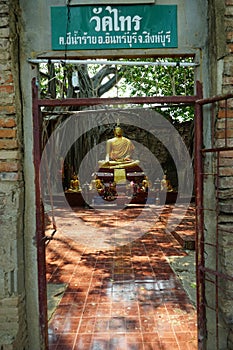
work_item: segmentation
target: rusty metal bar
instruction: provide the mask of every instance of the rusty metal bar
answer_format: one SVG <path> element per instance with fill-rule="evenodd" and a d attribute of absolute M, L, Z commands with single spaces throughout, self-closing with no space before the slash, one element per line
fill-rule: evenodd
<path fill-rule="evenodd" d="M 41 106 L 83 106 L 106 105 L 139 104 L 177 104 L 194 105 L 197 99 L 197 96 L 185 96 L 179 95 L 181 96 L 166 96 L 144 97 L 133 97 L 111 98 L 78 98 L 56 99 L 38 99 L 38 105 Z"/>
<path fill-rule="evenodd" d="M 213 102 L 211 105 L 211 143 L 212 147 L 214 146 L 214 142 L 215 130 L 215 105 Z"/>
<path fill-rule="evenodd" d="M 200 267 L 200 269 L 201 271 L 209 273 L 215 276 L 217 275 L 219 278 L 226 279 L 233 282 L 233 277 L 223 273 L 216 271 L 213 270 L 209 268 L 202 266 L 204 267 Z"/>
<path fill-rule="evenodd" d="M 218 147 L 214 148 L 204 149 L 200 150 L 204 153 L 213 152 L 215 152 L 228 151 L 233 150 L 233 147 Z"/>
<path fill-rule="evenodd" d="M 215 209 L 210 209 L 202 208 L 202 213 L 206 210 L 213 210 L 216 214 L 216 222 L 217 220 L 215 242 L 213 243 L 205 242 L 204 231 L 204 216 L 202 215 L 202 221 L 200 225 L 200 231 L 196 231 L 199 236 L 197 239 L 199 243 L 200 253 L 196 253 L 200 258 L 197 270 L 197 274 L 200 274 L 199 284 L 200 284 L 199 288 L 202 288 L 205 292 L 205 283 L 209 282 L 213 284 L 215 289 L 215 303 L 213 308 L 205 302 L 205 299 L 203 300 L 204 316 L 206 312 L 206 308 L 212 309 L 215 313 L 215 328 L 216 350 L 220 349 L 219 315 L 219 294 L 221 287 L 219 279 L 233 281 L 233 277 L 223 273 L 219 272 L 219 200 L 219 181 L 220 175 L 219 171 L 220 165 L 220 151 L 226 151 L 233 150 L 233 147 L 228 147 L 228 129 L 227 131 L 228 123 L 228 99 L 233 98 L 233 94 L 228 94 L 205 99 L 196 100 L 196 105 L 202 106 L 206 104 L 212 104 L 211 109 L 211 119 L 212 123 L 211 128 L 211 133 L 212 147 L 208 149 L 201 149 L 201 153 L 204 157 L 204 153 L 211 153 L 215 154 L 216 166 L 216 174 L 212 174 L 215 176 L 216 198 Z M 216 116 L 215 102 L 219 102 L 220 108 L 224 110 L 224 147 L 215 147 L 214 143 L 216 138 L 214 133 L 215 131 L 214 127 Z M 211 269 L 204 266 L 204 250 L 200 247 L 210 246 L 215 248 L 215 266 Z M 202 315 L 202 307 L 201 302 L 199 302 L 198 315 L 199 320 Z M 198 322 L 199 328 L 199 335 L 201 335 L 200 328 L 204 322 L 204 318 L 202 324 Z M 206 347 L 203 343 L 200 349 L 204 350 Z M 207 174 L 203 172 L 203 177 L 202 182 Z M 201 298 L 200 293 L 197 297 Z M 203 275 L 203 281 L 200 279 Z M 201 334 L 205 335 L 205 331 Z"/>
<path fill-rule="evenodd" d="M 214 211 L 215 213 L 215 209 L 207 208 L 203 208 L 203 211 L 207 211 L 212 212 Z"/>
<path fill-rule="evenodd" d="M 216 247 L 216 244 L 208 242 L 205 242 L 205 245 L 207 245 L 211 247 Z"/>
<path fill-rule="evenodd" d="M 211 98 L 204 98 L 198 99 L 197 98 L 196 103 L 202 105 L 209 104 L 211 103 L 220 101 L 230 99 L 228 98 L 233 98 L 233 94 L 224 94 L 226 95 L 221 95 L 215 96 Z"/>
<path fill-rule="evenodd" d="M 225 136 L 224 134 L 225 138 L 225 147 L 227 147 L 227 128 L 228 124 L 227 119 L 227 107 L 228 103 L 227 105 L 228 100 L 225 100 Z"/>
<path fill-rule="evenodd" d="M 37 253 L 38 275 L 38 282 L 39 304 L 39 317 L 41 337 L 43 344 L 43 348 L 46 350 L 48 349 L 48 337 L 47 314 L 47 296 L 46 289 L 47 291 L 46 276 L 45 251 L 44 238 L 45 234 L 44 221 L 44 210 L 41 199 L 40 190 L 39 175 L 39 171 L 41 155 L 41 119 L 39 116 L 38 93 L 38 87 L 36 83 L 36 79 L 33 79 L 32 84 L 32 94 L 33 100 L 32 104 L 33 122 L 33 151 L 34 159 L 35 181 L 35 195 L 36 217 L 36 233 Z"/>
<path fill-rule="evenodd" d="M 202 152 L 201 152 L 203 145 L 203 122 L 202 109 L 201 104 L 196 103 L 195 106 L 195 183 L 196 211 L 196 240 L 195 244 L 196 248 L 196 260 L 197 298 L 197 307 L 198 313 L 197 317 L 198 329 L 198 350 L 205 350 L 206 336 L 206 325 L 205 302 L 205 272 L 201 270 L 201 267 L 204 266 L 204 241 L 203 218 L 203 169 Z M 202 96 L 202 88 L 201 84 L 197 82 L 197 95 L 201 100 Z"/>

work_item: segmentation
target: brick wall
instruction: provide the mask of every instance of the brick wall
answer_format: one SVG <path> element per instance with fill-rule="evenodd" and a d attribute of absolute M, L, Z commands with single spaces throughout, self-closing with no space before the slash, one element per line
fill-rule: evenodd
<path fill-rule="evenodd" d="M 2 48 L 0 52 L 0 180 L 16 180 L 20 177 L 18 171 L 20 170 L 18 148 L 16 113 L 15 98 L 15 91 L 13 75 L 11 67 L 12 67 L 11 62 L 10 31 L 9 20 L 9 14 L 8 1 L 4 1 L 0 0 L 0 47 Z"/>
<path fill-rule="evenodd" d="M 14 20 L 17 8 L 17 1 L 0 0 L 0 232 L 1 236 L 0 259 L 0 350 L 21 350 L 26 349 L 27 340 L 25 299 L 24 280 L 23 225 L 24 192 L 23 188 L 22 173 L 21 125 L 20 105 L 17 76 L 18 76 L 17 62 L 15 60 L 15 52 L 17 49 L 17 33 Z"/>
<path fill-rule="evenodd" d="M 232 276 L 233 262 L 233 235 L 232 237 L 233 228 L 233 151 L 230 150 L 226 151 L 220 152 L 219 167 L 219 214 L 218 224 L 219 238 L 219 268 L 222 273 Z M 225 23 L 226 45 L 226 51 L 223 60 L 222 85 L 222 93 L 226 94 L 233 93 L 233 0 L 225 0 Z M 228 332 L 227 349 L 232 350 L 233 348 L 233 306 L 232 302 L 233 298 L 233 282 L 225 280 L 221 281 L 221 287 L 219 294 L 220 302 L 219 306 L 224 319 L 225 327 L 228 328 Z M 225 136 L 227 139 L 227 147 L 233 147 L 233 99 L 229 99 L 227 106 L 227 124 L 225 124 L 225 103 L 220 103 L 216 124 L 216 142 L 217 146 L 225 147 Z"/>

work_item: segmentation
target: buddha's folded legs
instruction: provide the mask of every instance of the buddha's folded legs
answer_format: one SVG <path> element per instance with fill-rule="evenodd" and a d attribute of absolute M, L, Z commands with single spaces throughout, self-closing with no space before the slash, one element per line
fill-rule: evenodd
<path fill-rule="evenodd" d="M 134 166 L 139 165 L 140 161 L 138 160 L 134 160 L 136 161 L 119 161 L 121 162 L 113 161 L 99 161 L 98 164 L 99 168 L 104 168 L 113 169 L 120 168 L 120 169 L 124 168 L 124 169 L 129 167 L 133 167 Z"/>

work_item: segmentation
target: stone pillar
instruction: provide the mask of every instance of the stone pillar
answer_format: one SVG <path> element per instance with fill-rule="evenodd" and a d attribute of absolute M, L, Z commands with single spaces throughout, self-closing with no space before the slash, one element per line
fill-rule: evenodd
<path fill-rule="evenodd" d="M 233 247 L 233 204 L 232 200 L 233 192 L 233 152 L 229 150 L 219 152 L 219 167 L 217 170 L 217 153 L 214 161 L 213 170 L 219 172 L 219 178 L 215 178 L 213 185 L 212 198 L 212 202 L 215 202 L 215 218 L 216 228 L 209 229 L 207 233 L 210 236 L 212 243 L 216 243 L 216 229 L 218 230 L 218 245 L 217 250 L 213 249 L 209 251 L 207 261 L 212 257 L 212 269 L 216 269 L 224 275 L 232 276 Z M 214 23 L 214 34 L 212 39 L 210 57 L 211 69 L 212 95 L 232 93 L 233 87 L 233 0 L 228 0 L 224 1 L 215 1 L 209 6 L 212 8 L 211 23 Z M 221 276 L 218 280 L 218 325 L 220 348 L 233 350 L 233 308 L 232 304 L 233 294 L 233 282 Z M 216 110 L 215 131 L 215 140 L 214 147 L 225 147 L 225 106 L 224 102 L 220 102 Z M 215 312 L 207 314 L 208 349 L 214 349 L 213 342 L 216 342 L 216 334 L 215 323 L 216 316 Z M 227 107 L 227 147 L 233 147 L 233 101 L 229 100 Z M 215 286 L 213 283 L 207 294 L 207 302 L 210 306 L 212 302 L 215 309 Z M 216 266 L 216 260 L 218 257 L 218 266 Z M 216 16 L 212 16 L 215 12 Z M 216 250 L 218 254 L 216 257 Z"/>
<path fill-rule="evenodd" d="M 230 151 L 220 153 L 220 165 L 221 193 L 219 211 L 220 209 L 220 217 L 219 230 L 221 239 L 220 250 L 220 255 L 221 271 L 227 275 L 232 276 L 233 260 L 233 252 L 232 248 L 233 244 L 233 239 L 232 235 L 233 229 L 233 203 L 232 199 L 233 191 L 233 152 Z M 225 19 L 226 53 L 223 59 L 222 88 L 223 93 L 232 93 L 233 89 L 233 0 L 225 0 Z M 233 295 L 233 282 L 225 280 L 222 286 L 223 290 L 221 294 L 221 310 L 224 315 L 224 320 L 228 329 L 227 349 L 232 350 L 233 348 L 233 307 L 232 303 Z M 227 134 L 229 146 L 233 146 L 233 99 L 228 104 L 228 121 Z M 221 133 L 221 121 L 222 119 L 220 115 L 218 120 L 220 124 L 218 124 L 219 130 Z M 217 136 L 221 137 L 221 134 Z"/>
<path fill-rule="evenodd" d="M 0 257 L 0 350 L 22 350 L 27 348 L 27 332 L 24 277 L 23 229 L 24 188 L 22 168 L 22 153 L 21 116 L 20 100 L 17 77 L 17 65 L 15 61 L 15 55 L 18 45 L 17 33 L 14 27 L 16 13 L 15 2 L 0 0 L 0 232 L 1 236 Z"/>

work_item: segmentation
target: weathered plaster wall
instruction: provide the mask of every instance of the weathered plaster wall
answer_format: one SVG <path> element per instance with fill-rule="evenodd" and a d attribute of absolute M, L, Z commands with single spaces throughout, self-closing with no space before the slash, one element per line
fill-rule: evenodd
<path fill-rule="evenodd" d="M 232 235 L 233 229 L 233 201 L 232 197 L 233 179 L 233 151 L 220 152 L 220 183 L 219 206 L 219 222 L 218 226 L 220 234 L 220 249 L 219 253 L 220 265 L 220 271 L 228 275 L 232 276 L 233 260 L 233 252 L 232 248 L 233 244 L 233 239 Z M 222 50 L 217 52 L 217 59 L 218 63 L 217 70 L 219 76 L 222 72 L 222 80 L 218 82 L 217 89 L 220 89 L 219 85 L 222 84 L 222 93 L 227 94 L 233 92 L 233 0 L 225 0 L 224 22 L 225 45 L 223 48 L 217 40 L 217 45 Z M 233 348 L 233 283 L 229 281 L 223 281 L 220 296 L 220 308 L 224 324 L 226 324 L 227 332 L 227 349 L 232 350 Z M 228 105 L 228 138 L 229 146 L 233 146 L 233 101 L 232 99 Z M 222 140 L 223 134 L 221 131 L 223 124 L 221 110 L 218 114 L 216 135 L 217 139 L 216 143 L 222 145 Z M 220 32 L 223 32 L 219 26 L 217 26 L 217 37 L 221 35 Z"/>

